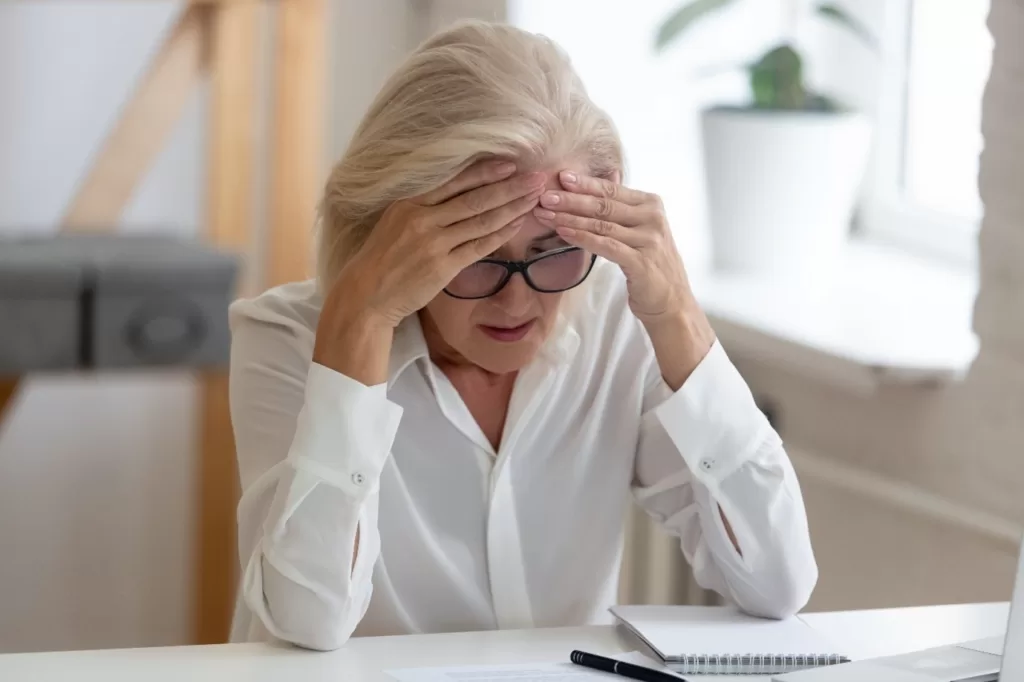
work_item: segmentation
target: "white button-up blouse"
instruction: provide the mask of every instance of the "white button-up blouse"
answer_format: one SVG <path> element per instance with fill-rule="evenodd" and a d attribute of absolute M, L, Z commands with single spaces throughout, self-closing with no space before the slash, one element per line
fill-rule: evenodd
<path fill-rule="evenodd" d="M 772 617 L 788 615 L 804 606 L 818 578 L 800 488 L 779 438 L 755 404 L 749 390 L 717 341 L 680 390 L 673 392 L 662 379 L 648 336 L 628 308 L 624 279 L 616 266 L 599 261 L 535 360 L 518 374 L 499 448 L 494 450 L 451 383 L 431 362 L 416 315 L 405 320 L 395 332 L 387 384 L 368 386 L 310 361 L 322 299 L 312 281 L 285 285 L 232 305 L 231 408 L 243 494 L 237 512 L 242 575 L 231 640 L 281 639 L 309 648 L 332 650 L 352 636 L 571 625 L 607 621 L 607 608 L 615 601 L 626 515 L 634 500 L 678 538 L 698 582 L 751 613 Z M 741 552 L 730 541 L 718 508 L 730 522 Z"/>

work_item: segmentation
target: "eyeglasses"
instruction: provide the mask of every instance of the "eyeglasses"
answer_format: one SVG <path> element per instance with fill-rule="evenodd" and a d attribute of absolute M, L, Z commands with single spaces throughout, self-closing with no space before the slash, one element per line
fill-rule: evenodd
<path fill-rule="evenodd" d="M 558 293 L 574 288 L 583 282 L 589 274 L 596 260 L 596 255 L 587 253 L 578 247 L 568 246 L 545 252 L 527 260 L 515 261 L 492 259 L 482 259 L 459 272 L 443 291 L 450 296 L 460 299 L 481 299 L 495 295 L 508 283 L 514 274 L 521 273 L 529 287 L 541 293 Z"/>

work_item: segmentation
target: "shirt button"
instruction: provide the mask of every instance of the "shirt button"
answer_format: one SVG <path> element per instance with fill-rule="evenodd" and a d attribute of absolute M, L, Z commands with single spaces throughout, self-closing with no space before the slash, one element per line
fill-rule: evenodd
<path fill-rule="evenodd" d="M 365 481 L 365 477 L 361 472 L 356 472 L 351 475 L 351 480 L 354 485 L 361 486 Z"/>
<path fill-rule="evenodd" d="M 700 461 L 700 467 L 705 471 L 711 471 L 715 464 L 715 460 L 712 458 L 705 458 Z"/>

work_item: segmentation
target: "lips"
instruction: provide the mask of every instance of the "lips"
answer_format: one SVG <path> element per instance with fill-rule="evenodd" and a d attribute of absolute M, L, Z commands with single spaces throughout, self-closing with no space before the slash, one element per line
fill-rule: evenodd
<path fill-rule="evenodd" d="M 514 342 L 520 340 L 526 336 L 535 324 L 535 320 L 531 320 L 521 325 L 513 327 L 501 326 L 479 325 L 479 328 L 492 339 L 503 342 Z"/>

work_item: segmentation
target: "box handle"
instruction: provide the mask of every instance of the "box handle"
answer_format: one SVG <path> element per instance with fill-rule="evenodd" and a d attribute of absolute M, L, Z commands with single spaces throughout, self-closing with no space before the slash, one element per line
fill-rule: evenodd
<path fill-rule="evenodd" d="M 201 309 L 193 302 L 182 299 L 161 299 L 149 302 L 130 316 L 125 327 L 125 343 L 139 359 L 152 364 L 171 364 L 182 361 L 191 353 L 199 349 L 209 332 Z"/>

